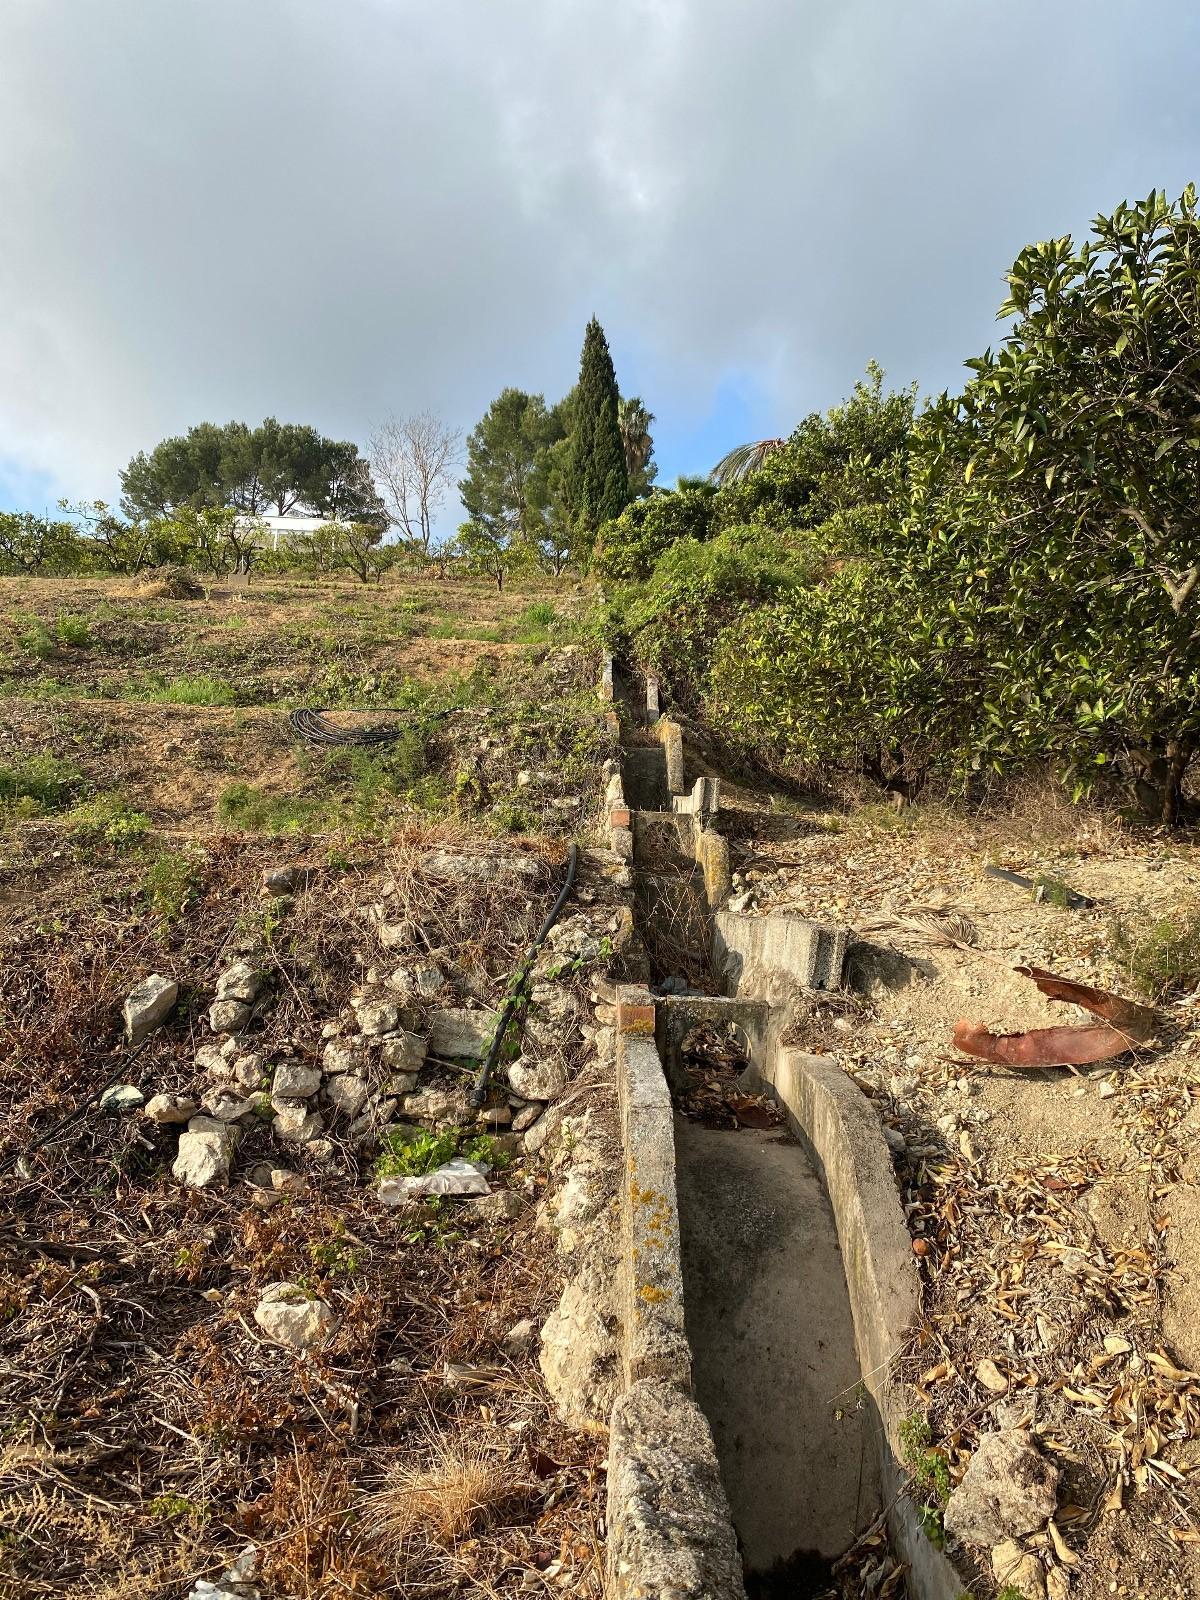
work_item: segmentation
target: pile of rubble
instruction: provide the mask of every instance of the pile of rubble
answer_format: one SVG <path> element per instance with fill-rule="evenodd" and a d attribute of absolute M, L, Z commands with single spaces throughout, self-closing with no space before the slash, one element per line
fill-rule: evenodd
<path fill-rule="evenodd" d="M 461 975 L 431 957 L 412 959 L 412 928 L 388 921 L 389 905 L 380 900 L 368 912 L 378 946 L 387 954 L 407 946 L 411 958 L 389 972 L 369 965 L 341 1013 L 328 1019 L 311 1045 L 292 1042 L 271 1051 L 258 1048 L 261 1021 L 273 1001 L 271 952 L 260 943 L 245 941 L 219 975 L 204 1019 L 213 1036 L 194 1053 L 195 1077 L 187 1092 L 161 1092 L 146 1098 L 136 1085 L 116 1085 L 107 1092 L 102 1108 L 111 1112 L 140 1110 L 149 1121 L 182 1129 L 171 1171 L 181 1183 L 196 1190 L 229 1182 L 240 1139 L 269 1125 L 275 1142 L 315 1166 L 332 1162 L 347 1145 L 365 1157 L 421 1130 L 470 1130 L 492 1134 L 509 1156 L 539 1150 L 553 1125 L 544 1114 L 567 1090 L 580 1044 L 594 1038 L 575 977 L 610 954 L 623 920 L 608 907 L 591 905 L 557 922 L 533 965 L 513 1036 L 506 1044 L 483 1105 L 474 1107 L 470 1093 L 477 1065 L 486 1055 L 501 1017 L 499 1011 L 460 1003 Z M 173 980 L 153 974 L 129 996 L 124 1010 L 130 1044 L 139 1044 L 168 1017 L 179 996 Z M 301 1181 L 283 1164 L 260 1158 L 244 1174 L 267 1206 Z M 429 867 L 484 882 L 507 864 L 488 857 L 446 857 L 434 852 Z"/>

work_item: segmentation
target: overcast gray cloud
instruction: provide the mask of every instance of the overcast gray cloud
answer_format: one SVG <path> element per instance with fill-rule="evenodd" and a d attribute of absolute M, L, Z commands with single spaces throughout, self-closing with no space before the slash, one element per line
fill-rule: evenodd
<path fill-rule="evenodd" d="M 133 451 L 199 420 L 273 414 L 361 440 L 383 411 L 431 408 L 466 428 L 506 382 L 559 394 L 572 382 L 584 321 L 594 309 L 607 327 L 622 384 L 655 410 L 664 476 L 706 465 L 745 431 L 785 431 L 804 410 L 838 399 L 870 357 L 928 389 L 958 382 L 958 364 L 991 338 L 1003 271 L 1026 240 L 1083 227 L 1096 210 L 1159 185 L 1176 191 L 1198 174 L 1200 24 L 1185 0 L 917 0 L 263 0 L 5 0 L 0 13 L 0 494 L 114 495 L 117 471 Z"/>

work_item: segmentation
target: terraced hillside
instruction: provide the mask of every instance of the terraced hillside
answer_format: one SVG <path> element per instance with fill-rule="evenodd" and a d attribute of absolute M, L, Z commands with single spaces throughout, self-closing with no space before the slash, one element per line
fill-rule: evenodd
<path fill-rule="evenodd" d="M 533 1222 L 547 1185 L 547 1106 L 568 1085 L 586 1106 L 593 1052 L 582 1001 L 621 924 L 602 870 L 584 857 L 571 905 L 525 979 L 494 1082 L 478 1107 L 468 1093 L 521 960 L 560 888 L 569 839 L 586 834 L 610 738 L 595 691 L 595 657 L 577 635 L 583 596 L 525 592 L 504 600 L 470 583 L 217 589 L 196 600 L 139 594 L 123 583 L 6 582 L 0 598 L 0 1141 L 8 1217 L 0 1233 L 0 1387 L 4 1416 L 0 1594 L 126 1597 L 262 1592 L 299 1595 L 600 1594 L 601 1445 L 561 1421 L 538 1367 L 538 1331 L 560 1289 L 554 1235 Z M 287 713 L 322 706 L 335 729 L 392 728 L 386 743 L 324 746 L 298 736 Z M 457 1161 L 467 1195 L 422 1194 L 430 1175 Z"/>

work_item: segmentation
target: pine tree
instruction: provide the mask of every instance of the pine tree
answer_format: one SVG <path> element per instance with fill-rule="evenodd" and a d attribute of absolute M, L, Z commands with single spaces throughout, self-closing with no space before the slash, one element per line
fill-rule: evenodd
<path fill-rule="evenodd" d="M 603 522 L 621 513 L 631 496 L 624 447 L 618 420 L 618 386 L 605 335 L 595 316 L 588 322 L 582 351 L 568 474 L 568 498 L 583 531 L 592 536 Z"/>

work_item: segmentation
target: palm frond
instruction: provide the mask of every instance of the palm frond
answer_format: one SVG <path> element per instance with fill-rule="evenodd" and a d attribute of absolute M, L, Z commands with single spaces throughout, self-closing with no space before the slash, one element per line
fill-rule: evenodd
<path fill-rule="evenodd" d="M 737 481 L 760 468 L 769 457 L 784 447 L 787 441 L 782 438 L 771 438 L 740 445 L 720 460 L 710 473 L 710 478 L 720 486 Z"/>

